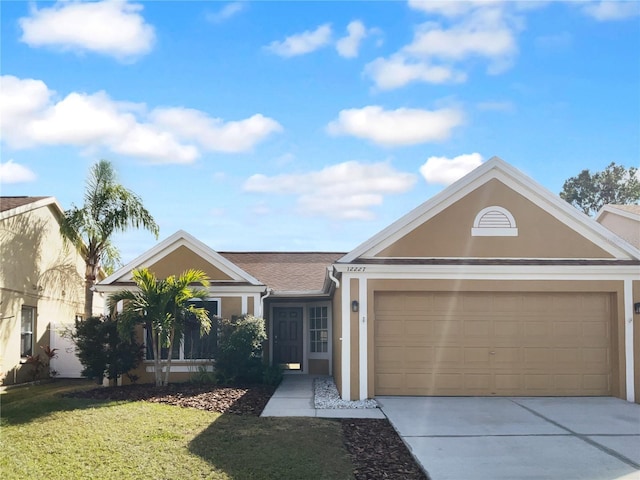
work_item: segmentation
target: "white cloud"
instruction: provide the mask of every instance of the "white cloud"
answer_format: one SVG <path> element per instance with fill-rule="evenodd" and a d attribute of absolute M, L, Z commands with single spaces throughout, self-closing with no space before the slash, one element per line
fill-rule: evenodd
<path fill-rule="evenodd" d="M 61 49 L 83 52 L 90 51 L 114 57 L 121 60 L 130 60 L 150 52 L 155 40 L 154 28 L 146 22 L 139 12 L 144 8 L 139 4 L 130 4 L 125 1 L 107 0 L 106 1 L 81 3 L 73 1 L 61 1 L 48 8 L 37 9 L 33 7 L 29 16 L 19 19 L 22 35 L 20 40 L 32 47 L 50 46 Z"/>
<path fill-rule="evenodd" d="M 370 140 L 370 141 L 387 147 L 409 145 L 445 140 L 450 137 L 452 130 L 463 123 L 464 115 L 462 111 L 456 108 L 446 108 L 431 111 L 426 110 L 402 108 L 395 110 L 385 110 L 379 106 L 369 106 L 359 109 L 349 109 L 340 111 L 338 119 L 327 125 L 327 131 L 333 135 L 349 135 Z"/>
<path fill-rule="evenodd" d="M 467 78 L 466 70 L 470 67 L 472 59 L 480 59 L 486 63 L 488 74 L 499 74 L 511 67 L 518 51 L 516 35 L 522 28 L 523 22 L 516 2 L 481 1 L 475 2 L 438 2 L 413 0 L 409 3 L 412 8 L 422 11 L 432 17 L 445 17 L 446 21 L 429 21 L 417 26 L 412 41 L 387 58 L 379 58 L 365 66 L 365 73 L 372 78 L 378 88 L 385 90 L 399 88 L 413 82 L 421 82 L 438 84 L 464 82 Z"/>
<path fill-rule="evenodd" d="M 627 1 L 616 1 L 606 0 L 608 1 L 591 2 L 583 6 L 583 11 L 589 16 L 599 21 L 611 21 L 622 20 L 634 17 L 640 15 L 640 3 L 635 0 Z"/>
<path fill-rule="evenodd" d="M 240 13 L 246 9 L 247 3 L 236 1 L 238 2 L 227 3 L 223 8 L 218 11 L 214 13 L 207 13 L 205 18 L 209 21 L 213 23 L 221 23 L 233 17 Z"/>
<path fill-rule="evenodd" d="M 329 44 L 331 40 L 332 30 L 330 24 L 324 24 L 312 31 L 306 31 L 302 33 L 293 35 L 280 42 L 275 40 L 269 44 L 266 49 L 280 56 L 287 57 L 291 57 L 310 53 L 323 47 Z"/>
<path fill-rule="evenodd" d="M 243 187 L 245 191 L 250 192 L 297 196 L 297 209 L 302 214 L 313 216 L 324 216 L 335 219 L 351 219 L 368 220 L 374 218 L 372 208 L 383 203 L 385 195 L 404 193 L 411 189 L 417 180 L 415 175 L 397 171 L 387 162 L 368 164 L 352 161 L 327 167 L 319 171 L 300 174 L 286 174 L 270 176 L 259 174 L 251 176 L 245 183 Z"/>
<path fill-rule="evenodd" d="M 372 77 L 377 87 L 381 90 L 388 90 L 401 87 L 415 81 L 419 81 L 436 84 L 453 83 L 460 83 L 466 81 L 466 74 L 453 70 L 450 66 L 435 65 L 431 65 L 426 62 L 409 58 L 402 54 L 394 54 L 388 59 L 380 57 L 365 66 L 365 73 Z"/>
<path fill-rule="evenodd" d="M 349 23 L 347 27 L 347 36 L 344 37 L 338 40 L 336 44 L 336 48 L 340 56 L 347 58 L 353 58 L 357 57 L 361 41 L 367 36 L 367 29 L 361 21 L 356 20 Z"/>
<path fill-rule="evenodd" d="M 213 118 L 199 110 L 183 108 L 158 108 L 151 113 L 151 117 L 156 124 L 167 128 L 184 139 L 197 141 L 203 148 L 211 151 L 232 152 L 241 152 L 251 150 L 260 142 L 273 133 L 283 131 L 282 126 L 274 120 L 257 113 L 249 118 L 243 120 L 226 122 L 219 118 Z"/>
<path fill-rule="evenodd" d="M 460 155 L 451 159 L 446 157 L 429 157 L 419 170 L 427 183 L 434 184 L 450 185 L 482 164 L 484 158 L 478 153 Z"/>
<path fill-rule="evenodd" d="M 191 163 L 200 156 L 200 148 L 214 151 L 239 152 L 251 150 L 261 141 L 282 128 L 276 121 L 259 114 L 242 120 L 229 122 L 210 117 L 204 112 L 180 107 L 174 108 L 158 108 L 148 113 L 145 105 L 112 100 L 105 91 L 90 94 L 73 92 L 56 102 L 54 93 L 41 80 L 21 79 L 11 76 L 1 76 L 0 81 L 0 127 L 3 133 L 2 141 L 13 148 L 28 148 L 43 145 L 69 145 L 87 149 L 106 148 L 114 152 L 144 159 L 156 163 Z"/>
<path fill-rule="evenodd" d="M 36 175 L 28 168 L 22 165 L 15 163 L 13 159 L 11 159 L 4 163 L 0 163 L 0 183 L 8 184 L 32 182 L 36 180 Z"/>

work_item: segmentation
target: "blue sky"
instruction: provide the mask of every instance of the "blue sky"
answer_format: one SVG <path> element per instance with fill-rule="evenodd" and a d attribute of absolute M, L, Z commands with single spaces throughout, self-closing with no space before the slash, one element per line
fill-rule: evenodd
<path fill-rule="evenodd" d="M 433 1 L 385 2 L 121 2 L 15 2 L 1 2 L 1 146 L 0 185 L 2 195 L 53 195 L 65 209 L 82 202 L 86 172 L 98 158 L 112 160 L 122 183 L 140 195 L 160 226 L 162 239 L 182 228 L 217 250 L 349 251 L 495 154 L 557 193 L 565 180 L 584 169 L 603 170 L 612 160 L 627 167 L 640 164 L 640 3 L 634 1 L 602 2 L 437 2 Z M 155 244 L 151 234 L 132 231 L 116 238 L 125 264 Z"/>

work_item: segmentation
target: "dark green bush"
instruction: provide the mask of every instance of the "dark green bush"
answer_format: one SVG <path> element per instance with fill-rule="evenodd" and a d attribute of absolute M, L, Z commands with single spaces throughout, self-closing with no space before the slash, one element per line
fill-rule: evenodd
<path fill-rule="evenodd" d="M 263 383 L 269 385 L 273 386 L 277 386 L 281 383 L 283 376 L 283 371 L 282 367 L 278 365 L 268 366 L 265 365 L 263 371 Z"/>
<path fill-rule="evenodd" d="M 216 374 L 220 383 L 259 383 L 263 381 L 262 343 L 267 339 L 264 319 L 248 315 L 230 320 L 222 319 L 219 324 L 218 353 L 216 360 Z"/>
<path fill-rule="evenodd" d="M 128 334 L 123 336 L 118 332 L 118 321 L 107 317 L 92 317 L 76 322 L 76 328 L 72 336 L 77 348 L 77 355 L 84 368 L 81 373 L 87 378 L 94 379 L 97 383 L 101 383 L 104 376 L 111 380 L 115 379 L 121 375 L 125 375 L 139 365 L 143 357 L 143 345 L 136 342 L 133 330 Z"/>

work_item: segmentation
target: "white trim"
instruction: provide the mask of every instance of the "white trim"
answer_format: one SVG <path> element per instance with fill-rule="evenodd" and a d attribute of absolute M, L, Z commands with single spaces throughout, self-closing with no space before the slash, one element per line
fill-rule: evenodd
<path fill-rule="evenodd" d="M 51 205 L 56 213 L 61 216 L 64 215 L 64 211 L 55 197 L 51 196 L 50 197 L 46 197 L 39 200 L 24 204 L 20 206 L 1 212 L 0 213 L 0 220 L 2 220 L 28 212 L 43 207 Z"/>
<path fill-rule="evenodd" d="M 607 280 L 640 279 L 638 272 L 638 265 L 553 265 L 549 266 L 539 265 L 375 265 L 363 264 L 361 273 L 355 274 L 359 278 L 373 279 L 378 278 L 403 279 L 475 279 L 510 280 L 514 279 L 529 280 Z M 336 269 L 343 272 L 348 270 L 349 265 L 336 265 Z"/>
<path fill-rule="evenodd" d="M 341 306 L 342 335 L 340 339 L 342 343 L 341 348 L 341 398 L 344 400 L 351 400 L 350 385 L 351 369 L 350 354 L 350 319 L 351 313 L 350 302 L 350 284 L 351 276 L 345 274 L 342 279 Z"/>
<path fill-rule="evenodd" d="M 363 278 L 359 280 L 359 381 L 359 386 L 360 392 L 359 399 L 364 400 L 368 398 L 368 353 L 367 349 L 368 343 L 367 332 L 368 328 L 367 307 L 368 302 L 367 287 L 367 279 Z"/>
<path fill-rule="evenodd" d="M 476 216 L 473 223 L 473 227 L 471 230 L 472 236 L 507 236 L 518 237 L 518 231 L 515 219 L 511 213 L 505 208 L 498 206 L 490 206 L 481 210 Z M 496 227 L 492 226 L 482 226 L 481 224 L 485 216 L 491 212 L 497 212 L 505 218 L 509 226 Z"/>
<path fill-rule="evenodd" d="M 617 208 L 615 205 L 606 205 L 601 208 L 595 216 L 595 220 L 600 223 L 600 219 L 605 213 L 609 213 L 632 220 L 637 221 L 635 222 L 640 222 L 640 214 L 635 213 L 625 210 Z"/>
<path fill-rule="evenodd" d="M 154 264 L 174 251 L 181 246 L 185 246 L 231 278 L 231 281 L 248 282 L 254 285 L 263 285 L 262 283 L 212 249 L 183 230 L 179 230 L 144 253 L 97 284 L 97 286 L 102 286 L 120 281 L 127 281 L 131 280 L 131 271 L 147 264 Z"/>
<path fill-rule="evenodd" d="M 263 312 L 263 308 L 260 294 L 255 294 L 252 296 L 253 300 L 253 309 L 255 317 L 264 318 Z"/>
<path fill-rule="evenodd" d="M 253 286 L 241 285 L 235 286 L 231 285 L 219 286 L 213 284 L 208 289 L 209 292 L 230 297 L 239 297 L 245 294 L 259 294 L 265 291 L 265 286 Z M 138 286 L 130 284 L 125 285 L 121 284 L 113 284 L 111 285 L 97 285 L 95 290 L 101 293 L 113 293 L 124 289 L 132 291 L 138 291 Z"/>
<path fill-rule="evenodd" d="M 494 228 L 480 227 L 478 228 L 472 228 L 471 231 L 472 236 L 476 236 L 507 237 L 518 237 L 518 228 Z"/>
<path fill-rule="evenodd" d="M 625 278 L 624 285 L 624 312 L 625 330 L 625 356 L 626 378 L 626 399 L 630 402 L 635 402 L 634 367 L 634 326 L 633 297 L 632 280 Z"/>
<path fill-rule="evenodd" d="M 241 314 L 244 315 L 248 314 L 248 296 L 246 295 L 242 295 L 241 298 Z"/>
<path fill-rule="evenodd" d="M 177 365 L 173 362 L 182 362 L 182 361 L 174 359 L 171 366 L 171 373 L 196 373 L 200 367 L 204 366 L 207 372 L 215 371 L 213 365 L 209 364 L 210 360 L 188 360 L 196 365 Z M 155 365 L 148 365 L 145 367 L 145 371 L 151 373 L 155 372 Z M 162 372 L 166 372 L 166 365 L 163 361 L 162 366 Z"/>
<path fill-rule="evenodd" d="M 493 179 L 497 179 L 520 194 L 548 213 L 616 258 L 640 258 L 640 251 L 623 241 L 615 234 L 518 170 L 497 157 L 493 157 L 453 184 L 407 214 L 338 260 L 339 263 L 348 263 L 362 256 L 374 256 L 416 228 L 471 192 Z"/>

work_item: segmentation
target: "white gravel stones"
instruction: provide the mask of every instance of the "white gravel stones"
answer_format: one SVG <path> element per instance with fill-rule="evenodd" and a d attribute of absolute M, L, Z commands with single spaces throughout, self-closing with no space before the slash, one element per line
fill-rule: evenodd
<path fill-rule="evenodd" d="M 369 399 L 357 401 L 349 401 L 341 399 L 335 384 L 333 378 L 329 377 L 319 377 L 314 379 L 314 407 L 317 409 L 358 409 L 377 408 L 379 404 L 373 399 Z"/>

